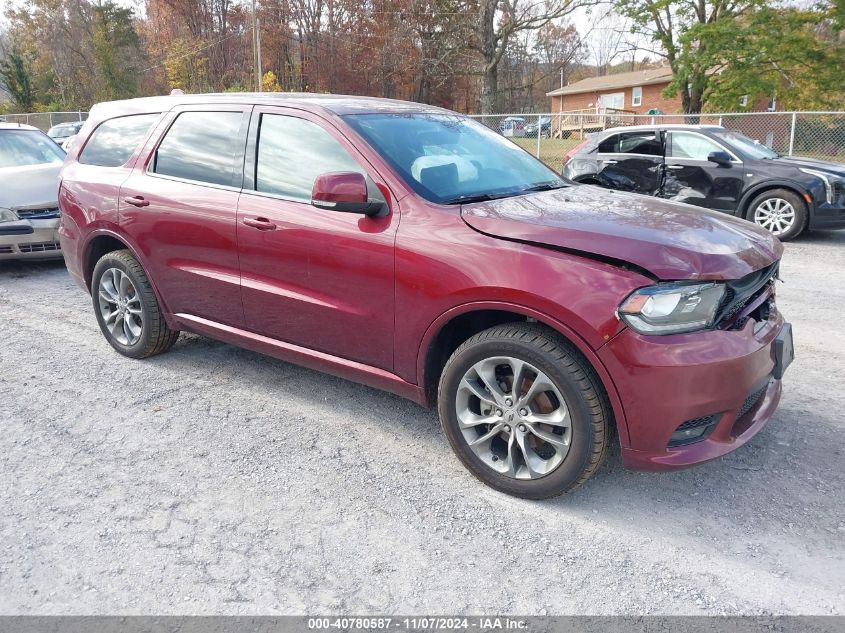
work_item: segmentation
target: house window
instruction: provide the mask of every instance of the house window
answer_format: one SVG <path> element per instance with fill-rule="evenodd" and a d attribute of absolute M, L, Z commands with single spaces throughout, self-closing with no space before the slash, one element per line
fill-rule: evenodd
<path fill-rule="evenodd" d="M 619 109 L 624 109 L 625 95 L 623 91 L 618 93 L 604 94 L 599 97 L 599 103 L 602 108 Z"/>
<path fill-rule="evenodd" d="M 768 111 L 773 112 L 777 110 L 777 104 L 776 97 L 773 96 L 769 102 L 768 105 Z"/>
<path fill-rule="evenodd" d="M 739 103 L 741 107 L 747 107 L 749 99 L 749 95 L 744 95 L 740 97 Z"/>
<path fill-rule="evenodd" d="M 631 106 L 641 106 L 642 102 L 642 87 L 638 86 L 639 87 L 633 87 L 632 92 L 632 99 Z"/>

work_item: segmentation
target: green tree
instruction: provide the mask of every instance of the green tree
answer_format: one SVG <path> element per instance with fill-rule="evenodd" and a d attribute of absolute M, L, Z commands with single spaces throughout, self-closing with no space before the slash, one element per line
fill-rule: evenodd
<path fill-rule="evenodd" d="M 667 91 L 672 95 L 680 92 L 683 111 L 687 113 L 701 112 L 712 71 L 713 54 L 731 55 L 731 46 L 726 46 L 725 32 L 733 31 L 741 17 L 758 8 L 765 5 L 765 0 L 618 0 L 617 9 L 623 15 L 631 19 L 634 32 L 652 40 L 656 46 L 652 53 L 665 58 L 672 70 L 674 78 Z"/>
<path fill-rule="evenodd" d="M 13 103 L 17 109 L 27 112 L 32 110 L 36 100 L 31 78 L 30 62 L 26 55 L 16 46 L 12 46 L 0 63 L 0 85 L 8 92 Z"/>
<path fill-rule="evenodd" d="M 93 5 L 91 15 L 91 48 L 95 66 L 94 78 L 96 89 L 94 98 L 98 101 L 131 97 L 137 95 L 138 75 L 137 60 L 141 58 L 141 42 L 133 24 L 133 10 L 108 2 Z"/>
<path fill-rule="evenodd" d="M 705 96 L 708 109 L 734 110 L 743 95 L 748 95 L 749 106 L 763 98 L 776 96 L 781 109 L 808 109 L 841 108 L 845 102 L 845 77 L 842 72 L 845 61 L 845 49 L 835 26 L 835 15 L 831 8 L 818 7 L 807 9 L 768 6 L 759 8 L 723 33 L 725 40 L 731 42 L 730 56 L 711 55 L 707 62 L 714 71 Z"/>
<path fill-rule="evenodd" d="M 802 10 L 789 4 L 767 0 L 617 0 L 617 10 L 632 21 L 634 33 L 652 40 L 656 46 L 651 52 L 664 58 L 673 71 L 673 81 L 666 90 L 671 96 L 680 92 L 684 113 L 697 113 L 705 109 L 737 110 L 741 96 L 748 95 L 752 105 L 756 98 L 777 95 L 781 103 L 815 105 L 835 101 L 834 95 L 841 90 L 842 43 L 836 32 L 836 8 L 830 0 Z M 835 0 L 841 11 L 843 0 Z"/>

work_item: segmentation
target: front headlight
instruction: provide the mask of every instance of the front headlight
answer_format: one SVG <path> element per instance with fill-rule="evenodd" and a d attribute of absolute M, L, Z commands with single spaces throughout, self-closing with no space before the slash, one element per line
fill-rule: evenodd
<path fill-rule="evenodd" d="M 5 208 L 0 208 L 0 222 L 12 222 L 18 220 L 16 214 L 9 209 Z"/>
<path fill-rule="evenodd" d="M 633 329 L 641 334 L 658 335 L 674 334 L 699 330 L 712 326 L 718 309 L 725 292 L 725 285 L 717 283 L 662 283 L 652 286 L 639 289 L 627 297 L 618 308 L 618 315 Z"/>
<path fill-rule="evenodd" d="M 820 179 L 825 184 L 826 202 L 829 204 L 834 202 L 834 183 L 840 183 L 845 185 L 845 179 L 842 178 L 834 174 L 815 170 L 806 168 L 799 168 L 802 172 Z"/>

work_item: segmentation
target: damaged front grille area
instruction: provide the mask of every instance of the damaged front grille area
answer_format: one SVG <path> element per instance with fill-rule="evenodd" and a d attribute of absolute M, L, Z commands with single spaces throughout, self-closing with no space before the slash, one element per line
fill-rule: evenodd
<path fill-rule="evenodd" d="M 58 206 L 49 206 L 51 207 L 27 208 L 19 208 L 13 209 L 19 219 L 24 220 L 49 219 L 59 218 L 60 212 Z"/>
<path fill-rule="evenodd" d="M 726 282 L 726 290 L 715 320 L 715 327 L 719 328 L 730 327 L 737 330 L 737 324 L 741 327 L 747 319 L 741 319 L 735 323 L 731 323 L 749 303 L 765 292 L 778 276 L 780 262 L 776 261 L 768 267 L 750 274 L 738 280 Z M 766 316 L 769 309 L 768 305 L 764 303 Z"/>

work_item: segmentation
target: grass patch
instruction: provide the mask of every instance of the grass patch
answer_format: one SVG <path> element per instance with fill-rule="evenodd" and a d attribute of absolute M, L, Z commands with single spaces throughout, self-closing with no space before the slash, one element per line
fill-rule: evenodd
<path fill-rule="evenodd" d="M 561 171 L 566 153 L 581 142 L 577 139 L 540 139 L 540 153 L 539 158 L 556 171 Z M 534 156 L 537 152 L 537 138 L 512 138 L 511 140 L 528 151 Z"/>

